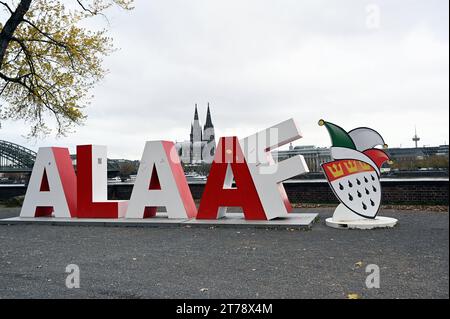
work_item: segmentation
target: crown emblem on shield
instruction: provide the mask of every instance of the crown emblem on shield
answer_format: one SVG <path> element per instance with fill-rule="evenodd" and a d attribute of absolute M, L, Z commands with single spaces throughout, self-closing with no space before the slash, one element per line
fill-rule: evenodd
<path fill-rule="evenodd" d="M 327 168 L 331 174 L 332 174 L 334 178 L 337 178 L 343 175 L 344 175 L 344 171 L 341 165 L 342 164 L 338 164 L 334 163 L 333 164 L 327 167 Z"/>
<path fill-rule="evenodd" d="M 356 172 L 358 171 L 358 167 L 357 166 L 356 161 L 346 161 L 348 162 L 344 162 L 344 165 L 349 172 L 352 173 Z"/>

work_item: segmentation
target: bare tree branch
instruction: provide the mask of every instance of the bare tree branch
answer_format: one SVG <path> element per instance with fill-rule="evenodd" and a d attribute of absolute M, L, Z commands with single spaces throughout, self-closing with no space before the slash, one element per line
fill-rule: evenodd
<path fill-rule="evenodd" d="M 14 13 L 14 12 L 6 2 L 0 1 L 0 5 L 1 4 L 6 7 L 8 11 L 12 14 Z"/>

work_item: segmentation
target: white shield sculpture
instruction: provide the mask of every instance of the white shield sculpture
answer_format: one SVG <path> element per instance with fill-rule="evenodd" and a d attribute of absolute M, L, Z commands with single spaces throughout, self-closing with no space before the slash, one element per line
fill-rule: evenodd
<path fill-rule="evenodd" d="M 332 142 L 331 153 L 334 161 L 322 164 L 325 175 L 332 190 L 341 203 L 336 209 L 332 217 L 326 220 L 327 225 L 338 228 L 354 228 L 367 229 L 383 227 L 393 227 L 397 223 L 396 219 L 377 216 L 381 202 L 381 167 L 389 158 L 385 152 L 374 147 L 380 145 L 387 146 L 379 133 L 369 128 L 357 128 L 347 133 L 344 129 L 332 123 L 320 120 L 319 125 L 326 127 L 330 135 Z"/>

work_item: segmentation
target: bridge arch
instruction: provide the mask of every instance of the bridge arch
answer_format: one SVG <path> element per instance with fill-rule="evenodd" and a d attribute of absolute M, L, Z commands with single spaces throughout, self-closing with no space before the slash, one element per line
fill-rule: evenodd
<path fill-rule="evenodd" d="M 10 173 L 23 172 L 31 172 L 33 168 L 35 161 L 37 153 L 27 148 L 17 144 L 8 141 L 0 140 L 0 173 L 5 173 L 12 172 Z M 118 160 L 108 159 L 107 162 L 107 169 L 110 174 L 114 176 L 116 174 L 120 171 L 120 164 Z M 75 160 L 77 155 L 71 155 L 71 157 L 75 167 L 76 168 Z"/>
<path fill-rule="evenodd" d="M 31 171 L 33 167 L 35 160 L 36 156 L 36 152 L 17 144 L 8 141 L 0 140 L 0 172 L 15 171 Z"/>

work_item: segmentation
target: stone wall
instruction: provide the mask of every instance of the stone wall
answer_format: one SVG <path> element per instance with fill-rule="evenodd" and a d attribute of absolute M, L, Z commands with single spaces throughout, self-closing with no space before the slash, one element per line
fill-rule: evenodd
<path fill-rule="evenodd" d="M 448 195 L 449 189 L 449 184 L 448 180 L 417 180 L 413 179 L 409 180 L 404 179 L 399 181 L 391 180 L 382 181 L 383 195 L 382 204 L 389 204 L 414 205 L 449 205 Z M 292 203 L 339 203 L 329 187 L 327 181 L 311 181 L 305 180 L 303 181 L 287 181 L 284 185 L 289 198 Z M 111 185 L 109 188 L 109 194 L 110 198 L 123 199 L 127 199 L 130 197 L 132 185 Z M 201 198 L 205 184 L 203 183 L 189 184 L 193 197 L 197 200 Z"/>
<path fill-rule="evenodd" d="M 445 180 L 406 180 L 390 181 L 382 181 L 383 196 L 382 203 L 387 204 L 418 205 L 424 204 L 427 205 L 448 205 L 449 182 Z M 289 198 L 292 203 L 339 203 L 326 181 L 295 181 L 283 183 Z M 192 192 L 195 199 L 199 199 L 203 191 L 204 184 L 195 184 L 190 186 Z"/>
<path fill-rule="evenodd" d="M 419 204 L 432 205 L 448 205 L 449 201 L 448 197 L 449 185 L 448 180 L 443 179 L 437 180 L 429 179 L 425 180 L 417 179 L 404 179 L 400 180 L 386 180 L 382 181 L 383 193 L 383 204 L 421 205 Z M 334 195 L 325 181 L 316 181 L 304 180 L 302 181 L 289 181 L 284 183 L 287 194 L 292 203 L 338 203 Z M 133 184 L 114 184 L 108 186 L 108 195 L 110 199 L 130 199 Z M 13 186 L 6 186 L 0 185 L 0 201 L 16 196 L 24 195 L 26 190 L 25 186 L 21 185 Z M 197 183 L 189 185 L 194 198 L 197 200 L 201 198 L 205 184 L 203 183 Z"/>

